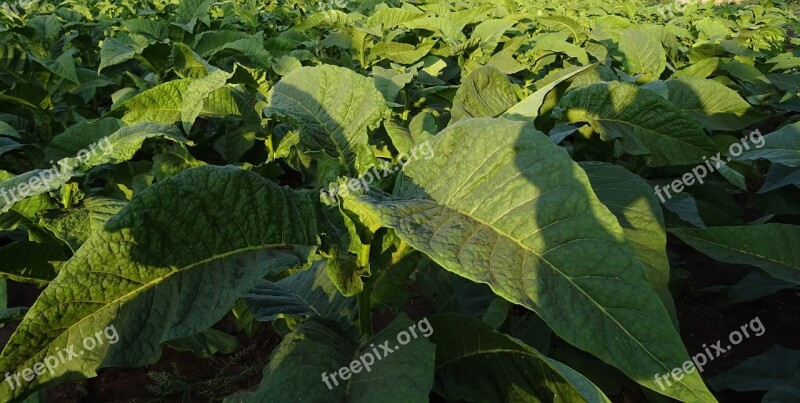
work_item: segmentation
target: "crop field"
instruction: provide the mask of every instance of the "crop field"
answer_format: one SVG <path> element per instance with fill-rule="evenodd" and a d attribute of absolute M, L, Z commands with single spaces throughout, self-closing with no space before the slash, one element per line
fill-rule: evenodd
<path fill-rule="evenodd" d="M 615 0 L 313 0 L 14 0 L 0 3 L 0 356 L 0 402 L 339 402 L 346 403 L 487 402 L 800 402 L 800 22 L 797 3 L 778 0 L 724 2 Z"/>

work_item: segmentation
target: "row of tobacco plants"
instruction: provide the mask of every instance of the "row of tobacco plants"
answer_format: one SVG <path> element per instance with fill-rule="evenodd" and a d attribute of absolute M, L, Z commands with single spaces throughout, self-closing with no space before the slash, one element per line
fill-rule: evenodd
<path fill-rule="evenodd" d="M 767 0 L 745 6 L 701 4 L 655 6 L 632 1 L 457 0 L 447 1 L 66 0 L 62 2 L 18 0 L 0 6 L 0 261 L 2 322 L 16 329 L 0 355 L 0 401 L 36 399 L 46 386 L 94 376 L 104 368 L 144 366 L 158 361 L 164 348 L 180 347 L 208 355 L 222 336 L 214 324 L 229 317 L 243 330 L 271 325 L 281 336 L 257 386 L 218 399 L 259 402 L 610 401 L 597 379 L 616 373 L 649 401 L 715 402 L 711 389 L 764 390 L 771 401 L 800 400 L 796 350 L 780 349 L 742 365 L 735 376 L 707 379 L 686 362 L 692 360 L 680 337 L 674 297 L 681 293 L 666 246 L 667 235 L 720 262 L 748 265 L 753 271 L 738 286 L 750 291 L 739 303 L 800 285 L 800 85 L 797 17 L 784 2 Z M 7 291 L 24 281 L 43 288 L 33 306 L 7 306 Z M 787 371 L 751 380 L 746 371 L 766 362 Z M 120 339 L 87 348 L 86 338 L 102 341 L 112 325 Z M 366 353 L 378 357 L 367 371 Z"/>

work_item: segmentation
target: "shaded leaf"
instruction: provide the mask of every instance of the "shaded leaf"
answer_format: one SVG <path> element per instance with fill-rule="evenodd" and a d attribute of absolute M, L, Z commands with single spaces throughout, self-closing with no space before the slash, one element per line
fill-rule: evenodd
<path fill-rule="evenodd" d="M 606 140 L 621 138 L 624 151 L 634 155 L 648 155 L 650 166 L 678 165 L 702 163 L 704 156 L 716 154 L 716 146 L 695 121 L 656 93 L 640 89 L 634 85 L 625 83 L 599 83 L 569 92 L 559 103 L 567 122 L 587 122 Z"/>
<path fill-rule="evenodd" d="M 669 91 L 669 100 L 682 111 L 690 115 L 707 130 L 737 131 L 763 119 L 765 115 L 756 111 L 735 91 L 713 80 L 685 77 L 671 80 L 665 82 Z"/>
<path fill-rule="evenodd" d="M 327 66 L 303 67 L 285 76 L 273 87 L 270 97 L 270 106 L 266 109 L 266 113 L 289 117 L 300 126 L 300 142 L 305 150 L 311 152 L 323 151 L 331 157 L 336 158 L 352 173 L 362 173 L 373 166 L 374 158 L 368 144 L 368 128 L 376 125 L 386 109 L 383 97 L 371 80 L 343 67 Z"/>
<path fill-rule="evenodd" d="M 621 35 L 619 41 L 619 51 L 624 55 L 623 64 L 625 71 L 629 74 L 638 76 L 637 82 L 644 83 L 658 79 L 666 66 L 666 54 L 659 38 L 655 36 L 652 30 L 646 30 L 635 25 L 624 30 Z"/>
<path fill-rule="evenodd" d="M 0 368 L 4 372 L 32 366 L 59 348 L 64 349 L 87 335 L 113 326 L 119 337 L 116 343 L 99 344 L 78 360 L 69 361 L 15 389 L 0 388 L 4 400 L 21 397 L 48 382 L 94 376 L 97 368 L 113 366 L 139 366 L 155 362 L 161 354 L 161 342 L 190 336 L 205 330 L 222 318 L 233 306 L 237 298 L 264 276 L 304 264 L 315 248 L 317 240 L 315 215 L 318 207 L 314 192 L 301 192 L 279 187 L 253 173 L 236 168 L 206 166 L 186 171 L 137 194 L 124 209 L 105 224 L 102 231 L 92 234 L 81 249 L 62 266 L 58 276 L 39 297 L 6 346 L 0 359 Z M 176 224 L 184 229 L 176 232 Z"/>
<path fill-rule="evenodd" d="M 367 195 L 349 195 L 343 206 L 368 222 L 394 228 L 400 238 L 429 256 L 444 268 L 473 281 L 489 284 L 496 293 L 509 301 L 534 310 L 561 338 L 588 351 L 621 370 L 644 386 L 680 399 L 714 401 L 697 374 L 688 375 L 672 388 L 662 392 L 651 376 L 681 365 L 689 358 L 677 332 L 647 278 L 646 271 L 625 241 L 624 234 L 616 219 L 594 195 L 584 172 L 570 159 L 565 150 L 553 145 L 549 138 L 524 122 L 485 118 L 465 120 L 442 131 L 431 141 L 436 158 L 408 163 L 403 171 L 407 177 L 394 197 L 371 192 Z M 472 167 L 464 170 L 447 169 L 454 166 Z M 592 330 L 575 333 L 576 328 Z"/>
<path fill-rule="evenodd" d="M 252 395 L 245 400 L 250 402 L 281 401 L 369 402 L 382 401 L 389 395 L 394 402 L 419 402 L 427 400 L 433 381 L 435 346 L 423 337 L 413 338 L 407 345 L 399 345 L 397 334 L 407 331 L 413 323 L 402 315 L 382 331 L 359 345 L 337 325 L 313 320 L 302 324 L 285 338 L 272 355 L 261 383 Z M 365 353 L 373 357 L 374 365 L 363 365 L 359 360 Z M 377 347 L 385 342 L 392 353 L 388 354 Z M 343 367 L 354 368 L 350 375 L 339 369 Z M 378 351 L 379 357 L 374 357 L 373 348 Z M 358 360 L 359 366 L 350 363 Z"/>
<path fill-rule="evenodd" d="M 513 86 L 506 75 L 493 67 L 486 66 L 475 70 L 466 77 L 456 92 L 452 107 L 450 124 L 469 117 L 495 117 L 501 115 L 517 103 L 518 99 Z"/>
<path fill-rule="evenodd" d="M 795 245 L 800 244 L 800 226 L 785 224 L 768 223 L 760 225 L 745 226 L 716 227 L 704 229 L 669 229 L 672 233 L 697 250 L 719 261 L 735 264 L 746 264 L 758 267 L 769 273 L 772 277 L 796 284 L 800 284 L 800 257 L 795 252 Z"/>
<path fill-rule="evenodd" d="M 349 298 L 341 296 L 326 272 L 324 260 L 314 263 L 311 269 L 301 271 L 276 282 L 262 280 L 252 289 L 247 292 L 243 297 L 255 318 L 260 321 L 270 321 L 276 319 L 280 314 L 303 317 L 318 317 L 340 322 L 344 325 L 352 321 L 355 317 L 357 309 L 355 298 Z"/>
<path fill-rule="evenodd" d="M 555 366 L 555 361 L 548 358 L 533 348 L 526 346 L 504 334 L 496 332 L 483 322 L 469 317 L 455 314 L 438 314 L 430 317 L 431 326 L 434 330 L 430 340 L 437 346 L 435 391 L 449 401 L 526 402 L 535 401 L 572 402 L 578 401 L 595 402 L 610 402 L 603 393 L 587 379 L 562 364 Z"/>

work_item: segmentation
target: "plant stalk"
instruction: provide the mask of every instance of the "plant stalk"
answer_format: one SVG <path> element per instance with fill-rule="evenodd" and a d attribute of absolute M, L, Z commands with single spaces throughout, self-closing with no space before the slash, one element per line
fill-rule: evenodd
<path fill-rule="evenodd" d="M 361 334 L 363 338 L 370 338 L 373 334 L 373 329 L 371 307 L 371 288 L 366 286 L 365 286 L 364 290 L 357 295 L 358 306 L 359 324 Z"/>

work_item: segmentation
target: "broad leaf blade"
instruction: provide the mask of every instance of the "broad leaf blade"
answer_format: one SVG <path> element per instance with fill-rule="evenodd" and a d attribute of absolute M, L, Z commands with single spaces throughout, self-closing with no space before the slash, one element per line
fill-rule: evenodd
<path fill-rule="evenodd" d="M 276 319 L 280 314 L 303 317 L 319 317 L 335 321 L 342 319 L 341 323 L 347 323 L 355 317 L 356 309 L 355 299 L 341 296 L 325 271 L 325 261 L 320 261 L 309 269 L 296 273 L 277 282 L 261 281 L 243 297 L 255 318 L 260 321 L 270 321 Z"/>
<path fill-rule="evenodd" d="M 765 115 L 757 112 L 735 91 L 716 81 L 700 78 L 685 77 L 666 81 L 665 83 L 669 91 L 668 99 L 680 109 L 691 116 L 707 130 L 737 131 L 763 119 Z"/>
<path fill-rule="evenodd" d="M 516 104 L 518 100 L 513 86 L 507 76 L 493 67 L 486 66 L 475 70 L 465 77 L 454 98 L 450 124 L 466 118 L 475 117 L 495 117 L 500 115 Z"/>
<path fill-rule="evenodd" d="M 192 33 L 197 22 L 202 21 L 208 23 L 208 13 L 209 9 L 214 2 L 214 0 L 182 0 L 176 11 L 175 20 L 173 24 L 180 27 L 190 33 Z"/>
<path fill-rule="evenodd" d="M 519 120 L 529 119 L 532 120 L 539 116 L 539 111 L 548 93 L 561 83 L 572 78 L 581 73 L 596 66 L 595 64 L 579 67 L 574 67 L 565 69 L 560 72 L 558 77 L 548 84 L 543 86 L 505 112 L 503 116 L 510 119 Z"/>
<path fill-rule="evenodd" d="M 720 390 L 729 389 L 737 391 L 758 391 L 771 390 L 782 387 L 790 387 L 800 390 L 800 350 L 793 350 L 780 345 L 776 345 L 769 350 L 757 356 L 749 358 L 729 370 L 710 379 L 709 383 L 716 389 Z"/>
<path fill-rule="evenodd" d="M 264 47 L 264 35 L 261 31 L 252 35 L 237 31 L 227 30 L 221 31 L 208 31 L 198 35 L 194 46 L 191 48 L 200 55 L 209 60 L 227 56 L 243 56 L 262 68 L 268 67 L 269 54 Z"/>
<path fill-rule="evenodd" d="M 114 325 L 120 335 L 117 344 L 103 344 L 43 375 L 13 390 L 4 385 L 0 391 L 3 400 L 19 398 L 49 381 L 95 376 L 96 369 L 111 366 L 140 366 L 158 360 L 161 342 L 197 334 L 215 323 L 233 306 L 236 300 L 263 276 L 304 264 L 317 242 L 316 218 L 318 203 L 313 192 L 299 192 L 279 187 L 253 173 L 235 168 L 205 166 L 184 172 L 149 188 L 132 199 L 124 209 L 106 223 L 103 230 L 92 235 L 75 255 L 62 266 L 58 276 L 41 295 L 11 338 L 0 357 L 2 371 L 17 371 L 82 340 L 84 336 Z"/>
<path fill-rule="evenodd" d="M 759 144 L 757 143 L 748 150 L 744 150 L 738 157 L 735 157 L 736 160 L 755 160 L 763 158 L 775 163 L 779 163 L 791 167 L 800 167 L 800 122 L 791 124 L 785 126 L 776 131 L 763 136 L 763 143 Z"/>
<path fill-rule="evenodd" d="M 99 141 L 105 137 L 117 131 L 123 127 L 122 122 L 114 118 L 105 118 L 90 122 L 81 122 L 69 127 L 50 141 L 44 151 L 45 155 L 45 160 L 53 161 L 76 156 L 78 152 Z"/>
<path fill-rule="evenodd" d="M 359 346 L 355 341 L 336 324 L 314 320 L 302 324 L 285 339 L 272 355 L 269 365 L 265 368 L 262 383 L 246 401 L 251 402 L 274 401 L 278 402 L 301 401 L 312 401 L 364 403 L 383 401 L 390 395 L 393 402 L 416 402 L 427 401 L 433 382 L 435 347 L 416 329 L 417 336 L 405 345 L 399 345 L 398 334 L 402 332 L 409 334 L 409 327 L 415 324 L 402 315 L 383 330 Z M 375 358 L 368 372 L 363 364 L 359 364 L 358 371 L 345 380 L 333 373 L 357 360 L 364 354 L 375 355 L 373 349 L 382 355 Z M 378 346 L 385 342 L 392 352 L 388 353 Z M 322 374 L 327 374 L 327 383 L 320 378 Z M 335 376 L 336 383 L 330 378 Z"/>
<path fill-rule="evenodd" d="M 20 241 L 0 248 L 0 278 L 9 279 L 20 282 L 28 282 L 40 284 L 44 284 L 56 277 L 56 271 L 50 262 L 65 260 L 67 256 L 61 246 L 55 243 L 40 243 L 29 241 Z"/>
<path fill-rule="evenodd" d="M 222 117 L 231 115 L 236 116 L 245 114 L 237 101 L 236 95 L 230 87 L 222 87 L 210 92 L 200 91 L 207 86 L 195 84 L 198 80 L 192 79 L 181 79 L 167 82 L 145 91 L 126 101 L 119 109 L 125 111 L 121 120 L 129 125 L 142 122 L 151 122 L 169 124 L 196 116 Z M 196 106 L 197 101 L 202 105 L 198 113 Z"/>
<path fill-rule="evenodd" d="M 676 325 L 678 323 L 673 298 L 669 290 L 670 268 L 666 250 L 666 233 L 663 215 L 659 202 L 648 183 L 638 176 L 621 167 L 604 163 L 589 162 L 580 164 L 586 173 L 593 189 L 598 198 L 616 216 L 628 242 L 639 260 L 645 267 L 649 280 Z"/>
<path fill-rule="evenodd" d="M 798 287 L 798 285 L 777 279 L 769 275 L 762 270 L 757 269 L 752 271 L 735 284 L 727 288 L 727 304 L 735 304 L 752 301 L 774 294 L 782 290 L 792 288 Z"/>
<path fill-rule="evenodd" d="M 634 85 L 625 83 L 598 83 L 590 86 L 569 92 L 560 102 L 560 106 L 569 122 L 587 122 L 606 140 L 621 138 L 625 152 L 635 155 L 648 155 L 650 166 L 678 165 L 702 163 L 704 156 L 714 155 L 717 151 L 716 146 L 695 121 L 656 93 L 641 89 Z"/>
<path fill-rule="evenodd" d="M 569 377 L 577 374 L 573 372 L 562 373 L 562 368 L 536 350 L 524 345 L 501 333 L 496 332 L 488 325 L 476 319 L 456 314 L 440 314 L 430 317 L 431 326 L 434 330 L 430 340 L 437 345 L 435 391 L 450 401 L 535 402 L 542 401 L 565 402 L 585 401 L 590 402 L 610 402 L 600 390 L 589 381 L 579 375 L 583 382 L 576 385 L 571 384 Z"/>
<path fill-rule="evenodd" d="M 332 157 L 337 159 L 352 172 L 361 173 L 372 167 L 374 158 L 368 144 L 368 128 L 376 125 L 386 109 L 383 97 L 370 78 L 361 76 L 348 69 L 334 66 L 320 66 L 318 67 L 306 67 L 296 70 L 282 78 L 273 88 L 267 113 L 288 117 L 301 126 L 300 138 L 302 146 L 309 152 L 323 151 Z"/>
<path fill-rule="evenodd" d="M 688 356 L 668 315 L 648 281 L 645 270 L 627 244 L 617 220 L 594 195 L 584 172 L 544 135 L 523 122 L 484 118 L 468 120 L 445 129 L 432 142 L 436 157 L 426 162 L 412 162 L 405 166 L 406 179 L 396 198 L 374 193 L 345 199 L 345 207 L 373 222 L 394 228 L 400 237 L 447 269 L 474 281 L 489 284 L 497 294 L 511 302 L 523 305 L 537 312 L 559 336 L 615 366 L 646 387 L 677 398 L 705 401 L 714 401 L 697 374 L 686 376 L 680 384 L 662 392 L 653 380 L 653 374 L 668 371 L 686 361 Z M 457 170 L 447 169 L 454 166 L 469 167 Z"/>
<path fill-rule="evenodd" d="M 100 51 L 101 62 L 98 68 L 98 72 L 104 69 L 124 62 L 133 59 L 142 50 L 138 50 L 130 45 L 123 42 L 112 37 L 108 37 L 103 40 Z"/>
<path fill-rule="evenodd" d="M 55 237 L 65 242 L 73 251 L 77 251 L 92 233 L 102 230 L 103 224 L 125 206 L 125 202 L 113 199 L 101 198 L 84 199 L 82 208 L 65 209 L 60 211 L 50 210 L 41 217 L 40 225 L 53 233 Z"/>
<path fill-rule="evenodd" d="M 747 264 L 759 267 L 774 277 L 791 283 L 800 284 L 800 257 L 795 251 L 797 246 L 800 242 L 800 226 L 785 224 L 770 223 L 761 225 L 747 226 L 718 227 L 701 229 L 676 228 L 669 231 L 699 251 L 706 254 L 719 261 L 736 264 Z"/>
<path fill-rule="evenodd" d="M 18 202 L 12 204 L 14 195 L 10 195 L 4 182 L 15 177 L 13 174 L 0 170 L 0 180 L 5 181 L 0 183 L 0 189 L 5 189 L 6 193 L 0 190 L 0 195 L 2 203 L 6 205 L 3 209 L 6 212 L 0 213 L 0 230 L 12 230 L 21 224 L 30 224 L 35 218 L 37 212 L 51 208 L 55 205 L 47 195 L 42 194 L 30 197 Z"/>
<path fill-rule="evenodd" d="M 624 64 L 625 70 L 628 74 L 640 76 L 636 82 L 645 83 L 658 79 L 666 67 L 666 54 L 660 40 L 652 30 L 646 30 L 634 25 L 622 32 L 619 41 L 619 50 L 624 56 Z"/>
<path fill-rule="evenodd" d="M 125 126 L 96 142 L 88 144 L 99 132 L 93 132 L 84 138 L 77 135 L 79 131 L 73 132 L 74 136 L 70 136 L 59 143 L 58 148 L 48 149 L 53 155 L 61 155 L 67 150 L 80 149 L 76 156 L 61 159 L 49 169 L 39 169 L 16 176 L 0 183 L 0 192 L 18 194 L 27 198 L 39 195 L 60 187 L 69 181 L 72 177 L 86 173 L 93 167 L 104 164 L 116 164 L 130 160 L 141 147 L 144 141 L 149 138 L 161 136 L 168 138 L 174 141 L 186 141 L 177 132 L 174 127 L 151 123 L 141 123 L 129 126 Z M 2 200 L 0 204 L 0 212 L 5 212 L 12 208 L 13 204 L 9 204 L 9 200 Z M 25 189 L 24 196 L 20 189 Z"/>
<path fill-rule="evenodd" d="M 224 87 L 231 74 L 223 70 L 216 70 L 205 77 L 191 82 L 183 94 L 183 104 L 181 112 L 181 120 L 184 131 L 188 133 L 196 119 L 201 113 L 206 99 L 213 93 Z"/>

